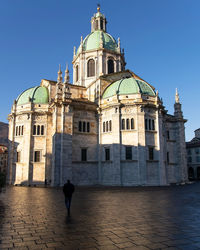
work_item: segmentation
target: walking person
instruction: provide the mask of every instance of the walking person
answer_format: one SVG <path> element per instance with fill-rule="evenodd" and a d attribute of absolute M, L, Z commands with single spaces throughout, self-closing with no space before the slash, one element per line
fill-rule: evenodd
<path fill-rule="evenodd" d="M 74 185 L 69 181 L 71 180 L 67 180 L 67 184 L 66 182 L 63 187 L 63 191 L 65 196 L 65 204 L 68 212 L 68 216 L 70 216 L 70 210 L 72 195 L 75 189 Z"/>

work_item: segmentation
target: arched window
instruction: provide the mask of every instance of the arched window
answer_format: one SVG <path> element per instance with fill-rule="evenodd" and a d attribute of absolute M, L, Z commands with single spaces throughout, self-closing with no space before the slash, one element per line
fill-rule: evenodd
<path fill-rule="evenodd" d="M 151 119 L 149 119 L 149 130 L 151 130 Z"/>
<path fill-rule="evenodd" d="M 83 131 L 82 130 L 82 123 L 83 122 L 79 121 L 79 132 Z"/>
<path fill-rule="evenodd" d="M 95 28 L 97 31 L 98 27 L 98 20 L 96 20 L 95 24 Z"/>
<path fill-rule="evenodd" d="M 125 128 L 125 119 L 122 119 L 122 130 L 126 129 Z"/>
<path fill-rule="evenodd" d="M 77 64 L 76 69 L 76 83 L 79 79 L 79 68 Z"/>
<path fill-rule="evenodd" d="M 108 132 L 108 121 L 106 121 L 106 132 Z"/>
<path fill-rule="evenodd" d="M 90 132 L 90 124 L 91 123 L 87 122 L 87 132 Z"/>
<path fill-rule="evenodd" d="M 155 130 L 155 123 L 153 119 L 152 122 L 152 130 Z"/>
<path fill-rule="evenodd" d="M 95 76 L 95 61 L 92 59 L 90 59 L 87 64 L 87 76 L 90 77 Z"/>
<path fill-rule="evenodd" d="M 36 125 L 34 125 L 33 128 L 33 135 L 36 135 Z"/>
<path fill-rule="evenodd" d="M 103 122 L 103 132 L 105 132 L 105 122 Z"/>
<path fill-rule="evenodd" d="M 145 119 L 145 130 L 148 130 L 148 119 Z"/>
<path fill-rule="evenodd" d="M 16 126 L 16 136 L 18 136 L 18 126 Z"/>
<path fill-rule="evenodd" d="M 131 129 L 134 129 L 134 119 L 132 117 L 131 122 Z"/>
<path fill-rule="evenodd" d="M 37 135 L 40 135 L 40 125 L 38 125 L 37 128 Z"/>
<path fill-rule="evenodd" d="M 83 122 L 83 132 L 86 132 L 86 122 Z"/>
<path fill-rule="evenodd" d="M 41 128 L 41 135 L 44 135 L 44 125 L 42 125 Z"/>
<path fill-rule="evenodd" d="M 103 20 L 101 18 L 100 23 L 100 27 L 103 31 Z"/>
<path fill-rule="evenodd" d="M 115 72 L 114 71 L 114 63 L 112 59 L 109 59 L 108 62 L 108 74 Z"/>
<path fill-rule="evenodd" d="M 109 124 L 109 131 L 112 131 L 112 121 L 110 119 Z"/>
<path fill-rule="evenodd" d="M 21 131 L 21 135 L 23 135 L 24 130 L 24 126 L 22 125 Z"/>
<path fill-rule="evenodd" d="M 130 126 L 129 119 L 126 119 L 126 129 L 130 129 Z"/>

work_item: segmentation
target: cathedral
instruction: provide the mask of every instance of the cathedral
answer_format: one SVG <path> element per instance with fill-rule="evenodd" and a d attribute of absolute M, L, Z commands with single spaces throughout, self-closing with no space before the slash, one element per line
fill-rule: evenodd
<path fill-rule="evenodd" d="M 168 185 L 174 183 L 182 183 L 187 181 L 187 168 L 186 155 L 184 118 L 182 112 L 178 92 L 176 92 L 173 116 L 168 114 L 158 93 L 153 86 L 130 70 L 126 69 L 124 50 L 120 47 L 120 39 L 116 40 L 107 32 L 107 20 L 98 7 L 97 12 L 91 19 L 91 33 L 81 40 L 78 49 L 74 48 L 73 59 L 73 83 L 69 83 L 69 71 L 67 66 L 63 75 L 59 66 L 57 81 L 42 79 L 40 85 L 28 89 L 21 93 L 14 102 L 11 112 L 8 116 L 9 124 L 9 162 L 7 180 L 9 184 L 18 185 L 37 185 L 46 184 L 52 186 L 62 186 L 68 178 L 76 185 L 139 186 L 137 185 L 155 186 Z"/>

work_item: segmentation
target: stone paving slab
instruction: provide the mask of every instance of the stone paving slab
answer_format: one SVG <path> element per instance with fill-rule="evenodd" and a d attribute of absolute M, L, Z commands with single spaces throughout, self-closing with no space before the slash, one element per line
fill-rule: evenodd
<path fill-rule="evenodd" d="M 64 203 L 64 197 L 61 188 L 16 187 L 7 187 L 4 191 L 0 193 L 0 249 L 18 249 L 23 250 L 46 249 L 50 250 L 55 249 L 73 250 L 90 249 L 95 250 L 130 249 L 142 250 L 155 249 L 178 249 L 187 250 L 200 249 L 200 183 L 195 183 L 190 185 L 163 187 L 76 187 L 72 202 L 71 218 L 67 217 L 67 212 Z"/>

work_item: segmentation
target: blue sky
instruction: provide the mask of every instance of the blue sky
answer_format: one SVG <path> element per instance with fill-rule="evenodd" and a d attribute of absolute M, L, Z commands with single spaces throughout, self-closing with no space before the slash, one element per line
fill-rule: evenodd
<path fill-rule="evenodd" d="M 165 107 L 173 115 L 175 88 L 178 88 L 184 116 L 188 121 L 186 125 L 186 140 L 194 138 L 194 130 L 200 127 L 199 109 L 200 105 L 200 82 L 199 78 L 200 66 L 200 0 L 102 0 L 98 1 L 88 0 L 83 1 L 51 0 L 0 0 L 0 80 L 1 84 L 0 99 L 0 121 L 6 122 L 13 102 L 22 91 L 30 87 L 39 85 L 42 78 L 57 80 L 58 65 L 61 64 L 63 72 L 68 61 L 72 80 L 72 66 L 73 46 L 79 47 L 81 34 L 84 38 L 90 31 L 90 19 L 96 11 L 97 2 L 101 4 L 101 12 L 105 14 L 108 22 L 107 31 L 116 39 L 120 37 L 122 46 L 125 50 L 125 56 L 127 64 L 126 68 L 133 71 L 156 88 L 163 100 Z"/>

